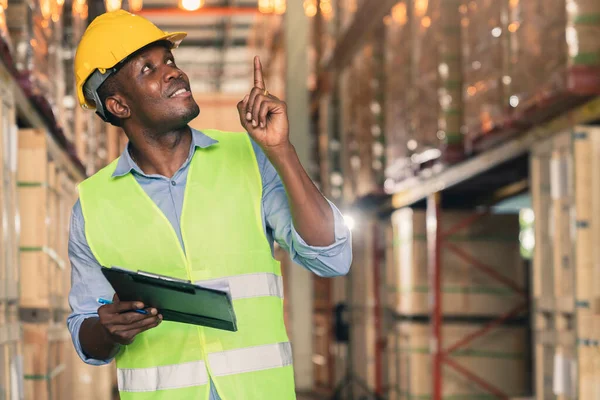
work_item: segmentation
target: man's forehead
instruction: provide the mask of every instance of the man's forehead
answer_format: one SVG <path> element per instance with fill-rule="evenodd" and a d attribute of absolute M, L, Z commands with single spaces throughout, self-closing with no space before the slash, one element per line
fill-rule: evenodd
<path fill-rule="evenodd" d="M 159 54 L 168 55 L 172 55 L 171 50 L 167 44 L 158 43 L 149 46 L 139 51 L 132 59 L 132 61 L 140 60 L 144 60 L 151 57 L 153 55 Z"/>

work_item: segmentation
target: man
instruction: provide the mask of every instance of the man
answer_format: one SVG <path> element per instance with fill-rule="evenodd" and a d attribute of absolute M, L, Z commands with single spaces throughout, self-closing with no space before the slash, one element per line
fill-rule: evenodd
<path fill-rule="evenodd" d="M 320 194 L 302 167 L 290 142 L 286 105 L 266 91 L 259 59 L 254 60 L 254 89 L 237 105 L 244 133 L 190 130 L 188 123 L 200 113 L 191 95 L 188 78 L 176 65 L 171 52 L 186 35 L 182 33 L 166 33 L 141 17 L 119 10 L 99 16 L 89 26 L 79 44 L 75 60 L 78 97 L 82 106 L 93 110 L 105 120 L 124 129 L 130 143 L 118 159 L 79 185 L 79 199 L 73 210 L 68 254 L 72 264 L 72 287 L 69 298 L 73 311 L 67 322 L 80 357 L 89 364 L 102 365 L 116 358 L 121 399 L 282 400 L 295 398 L 291 348 L 284 328 L 280 265 L 273 258 L 273 241 L 277 241 L 297 262 L 322 277 L 347 274 L 351 261 L 351 237 L 338 210 Z M 101 266 L 141 270 L 197 282 L 224 280 L 229 283 L 238 322 L 237 333 L 164 321 L 155 308 L 146 308 L 147 316 L 133 311 L 146 305 L 120 301 L 101 272 Z M 98 306 L 97 298 L 113 297 L 113 304 Z M 312 321 L 305 321 L 308 330 Z"/>

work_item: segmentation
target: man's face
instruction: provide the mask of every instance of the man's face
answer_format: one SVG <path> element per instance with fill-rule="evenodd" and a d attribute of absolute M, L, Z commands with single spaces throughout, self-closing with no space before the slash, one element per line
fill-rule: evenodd
<path fill-rule="evenodd" d="M 126 96 L 130 112 L 131 121 L 145 128 L 160 132 L 167 132 L 183 128 L 192 120 L 199 115 L 200 110 L 192 96 L 188 76 L 176 66 L 173 55 L 169 49 L 161 45 L 157 45 L 147 48 L 127 63 L 119 75 L 120 83 Z"/>

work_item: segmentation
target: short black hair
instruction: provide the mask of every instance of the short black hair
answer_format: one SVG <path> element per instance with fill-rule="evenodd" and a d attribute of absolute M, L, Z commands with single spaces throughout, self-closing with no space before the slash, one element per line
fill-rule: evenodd
<path fill-rule="evenodd" d="M 113 96 L 121 89 L 118 79 L 116 79 L 116 74 L 113 74 L 104 81 L 101 86 L 97 89 L 97 93 L 104 111 L 105 117 L 107 121 L 114 126 L 121 127 L 121 120 L 112 114 L 106 107 L 106 101 L 108 97 Z"/>

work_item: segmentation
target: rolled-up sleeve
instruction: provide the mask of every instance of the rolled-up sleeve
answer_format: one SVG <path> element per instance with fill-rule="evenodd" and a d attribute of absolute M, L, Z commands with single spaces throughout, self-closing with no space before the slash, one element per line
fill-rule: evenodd
<path fill-rule="evenodd" d="M 327 200 L 333 210 L 335 239 L 331 245 L 322 247 L 308 245 L 296 230 L 294 226 L 285 188 L 276 170 L 257 144 L 252 141 L 263 183 L 262 207 L 267 229 L 278 244 L 289 253 L 292 260 L 296 263 L 306 268 L 321 277 L 330 277 L 348 274 L 352 260 L 352 242 L 351 233 L 340 211 L 331 201 Z"/>
<path fill-rule="evenodd" d="M 83 352 L 80 341 L 79 334 L 82 323 L 85 319 L 98 316 L 97 310 L 99 306 L 97 302 L 98 297 L 112 299 L 114 290 L 101 272 L 101 267 L 92 252 L 85 237 L 84 221 L 79 200 L 73 207 L 70 224 L 69 248 L 68 252 L 71 265 L 71 287 L 69 295 L 69 301 L 72 312 L 67 319 L 67 325 L 71 335 L 74 346 L 80 358 L 86 363 L 92 365 L 104 365 L 110 363 L 113 359 L 101 360 L 90 358 Z"/>

